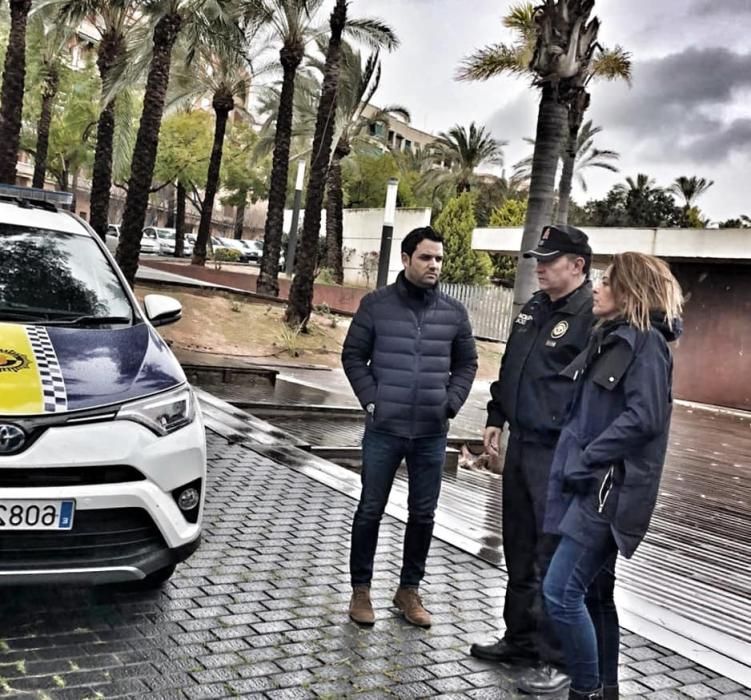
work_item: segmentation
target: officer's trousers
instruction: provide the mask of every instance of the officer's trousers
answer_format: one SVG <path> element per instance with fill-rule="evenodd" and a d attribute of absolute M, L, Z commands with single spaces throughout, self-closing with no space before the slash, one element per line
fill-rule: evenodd
<path fill-rule="evenodd" d="M 504 555 L 508 578 L 504 605 L 505 641 L 526 655 L 539 657 L 542 661 L 557 665 L 563 665 L 563 655 L 551 622 L 544 612 L 541 586 L 560 537 L 543 533 L 543 526 L 549 476 L 555 446 L 546 446 L 536 443 L 523 441 L 512 433 L 508 442 L 503 474 L 502 500 L 503 512 L 502 522 Z"/>

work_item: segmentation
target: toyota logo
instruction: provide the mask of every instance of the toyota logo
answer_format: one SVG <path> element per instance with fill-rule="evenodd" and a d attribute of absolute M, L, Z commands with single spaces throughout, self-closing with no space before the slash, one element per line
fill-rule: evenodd
<path fill-rule="evenodd" d="M 9 424 L 0 424 L 0 454 L 8 454 L 17 451 L 24 445 L 26 438 L 24 431 L 15 425 Z"/>

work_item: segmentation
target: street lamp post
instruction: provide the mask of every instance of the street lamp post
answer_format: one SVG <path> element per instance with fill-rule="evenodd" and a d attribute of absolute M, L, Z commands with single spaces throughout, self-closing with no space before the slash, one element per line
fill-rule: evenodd
<path fill-rule="evenodd" d="M 298 163 L 292 216 L 287 249 L 285 272 L 289 275 L 294 271 L 294 262 L 297 240 L 299 216 L 301 205 L 306 165 L 304 160 L 300 159 Z"/>
<path fill-rule="evenodd" d="M 398 186 L 398 180 L 394 178 L 389 178 L 387 188 L 384 217 L 378 265 L 377 287 L 384 287 L 387 283 L 394 226 L 396 205 Z"/>

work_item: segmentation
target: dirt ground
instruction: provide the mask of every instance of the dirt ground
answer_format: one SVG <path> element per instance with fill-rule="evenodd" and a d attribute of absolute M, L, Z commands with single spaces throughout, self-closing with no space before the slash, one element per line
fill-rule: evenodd
<path fill-rule="evenodd" d="M 283 304 L 251 303 L 246 296 L 213 291 L 189 291 L 176 287 L 151 287 L 143 284 L 136 287 L 136 293 L 140 300 L 147 293 L 169 294 L 179 300 L 183 306 L 183 316 L 180 322 L 158 329 L 176 352 L 185 351 L 194 357 L 224 355 L 254 363 L 322 365 L 328 367 L 340 367 L 340 351 L 351 319 L 347 317 L 319 311 L 313 314 L 307 333 L 295 333 L 283 323 Z M 495 379 L 497 375 L 503 344 L 478 340 L 479 367 L 477 379 Z"/>

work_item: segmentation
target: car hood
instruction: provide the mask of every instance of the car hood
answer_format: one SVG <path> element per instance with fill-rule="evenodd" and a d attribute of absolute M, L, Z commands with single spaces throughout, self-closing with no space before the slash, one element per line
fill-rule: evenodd
<path fill-rule="evenodd" d="M 119 403 L 171 388 L 186 381 L 181 367 L 164 341 L 150 325 L 141 323 L 131 327 L 115 329 L 92 329 L 0 323 L 0 415 L 30 415 L 82 410 Z"/>

